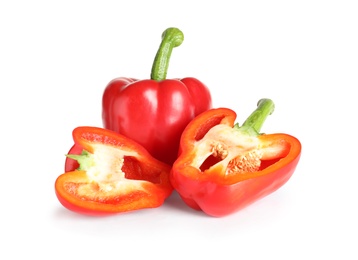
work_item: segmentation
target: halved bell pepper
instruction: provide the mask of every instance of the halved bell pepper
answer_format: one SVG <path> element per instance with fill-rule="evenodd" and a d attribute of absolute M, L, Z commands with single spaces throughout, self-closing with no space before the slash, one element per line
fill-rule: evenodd
<path fill-rule="evenodd" d="M 236 114 L 233 110 L 226 108 L 215 108 L 202 113 L 191 121 L 181 135 L 179 155 L 172 168 L 170 175 L 171 182 L 173 186 L 187 205 L 196 210 L 201 210 L 210 216 L 221 217 L 235 212 L 275 191 L 288 181 L 294 172 L 301 156 L 301 142 L 293 136 L 284 133 L 262 134 L 260 130 L 267 116 L 274 111 L 274 103 L 269 99 L 261 99 L 256 109 L 241 126 L 235 124 Z"/>
<path fill-rule="evenodd" d="M 170 166 L 152 157 L 146 149 L 134 141 L 113 131 L 101 128 L 93 127 L 78 127 L 73 130 L 73 137 L 76 147 L 84 148 L 80 154 L 68 154 L 67 157 L 78 162 L 79 168 L 75 170 L 66 172 L 62 174 L 56 179 L 55 186 L 55 192 L 61 204 L 68 209 L 79 213 L 98 216 L 161 206 L 165 200 L 172 192 L 173 188 L 170 183 L 169 178 Z"/>

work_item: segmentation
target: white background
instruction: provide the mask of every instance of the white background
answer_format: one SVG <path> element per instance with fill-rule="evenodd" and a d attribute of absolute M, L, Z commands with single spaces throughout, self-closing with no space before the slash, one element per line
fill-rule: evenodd
<path fill-rule="evenodd" d="M 0 5 L 0 55 L 1 171 L 0 186 L 1 212 L 0 217 L 1 259 L 136 259 L 140 257 L 152 259 L 191 259 L 193 255 L 199 258 L 264 259 L 358 259 L 357 244 L 358 221 L 357 204 L 358 197 L 357 178 L 357 132 L 358 42 L 358 9 L 355 1 L 304 1 L 171 1 L 167 0 L 95 1 L 34 1 L 2 1 Z M 195 76 L 211 89 L 214 107 L 224 106 L 235 110 L 241 123 L 256 106 L 256 102 L 263 97 L 271 98 L 276 103 L 276 110 L 266 121 L 261 131 L 266 133 L 283 132 L 296 136 L 303 143 L 302 156 L 294 175 L 281 189 L 241 211 L 223 218 L 212 218 L 188 208 L 175 194 L 160 208 L 140 211 L 104 218 L 93 218 L 81 216 L 64 209 L 55 196 L 54 181 L 64 170 L 65 154 L 73 143 L 71 133 L 74 127 L 85 125 L 101 126 L 101 98 L 104 88 L 111 79 L 120 76 L 149 79 L 153 59 L 161 40 L 161 34 L 167 27 L 177 27 L 183 31 L 185 39 L 181 46 L 174 49 L 170 62 L 167 78 Z"/>

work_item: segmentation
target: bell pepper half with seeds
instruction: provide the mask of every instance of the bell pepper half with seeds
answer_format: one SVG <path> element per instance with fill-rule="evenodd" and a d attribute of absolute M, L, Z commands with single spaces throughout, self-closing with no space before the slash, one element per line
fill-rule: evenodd
<path fill-rule="evenodd" d="M 67 156 L 65 173 L 58 176 L 55 182 L 55 192 L 60 203 L 66 208 L 75 212 L 88 215 L 99 216 L 150 208 L 155 208 L 161 206 L 170 195 L 173 189 L 169 179 L 170 166 L 152 157 L 146 149 L 134 141 L 124 136 L 113 131 L 102 128 L 94 127 L 76 127 L 72 133 L 75 144 L 70 150 Z"/>
<path fill-rule="evenodd" d="M 236 114 L 233 110 L 226 108 L 214 108 L 200 114 L 189 123 L 182 134 L 180 142 L 179 155 L 170 172 L 170 179 L 173 186 L 187 205 L 196 210 L 201 210 L 212 217 L 221 217 L 233 213 L 274 192 L 288 181 L 294 172 L 299 161 L 301 153 L 301 142 L 293 136 L 285 133 L 264 134 L 260 133 L 261 128 L 268 115 L 273 113 L 275 105 L 271 99 L 262 99 L 258 102 L 257 107 L 241 126 L 235 124 Z"/>

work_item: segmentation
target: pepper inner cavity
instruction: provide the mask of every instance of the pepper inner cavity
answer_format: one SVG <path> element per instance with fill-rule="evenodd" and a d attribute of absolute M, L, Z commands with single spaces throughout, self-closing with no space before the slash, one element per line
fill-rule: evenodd
<path fill-rule="evenodd" d="M 238 174 L 248 172 L 253 172 L 259 170 L 261 164 L 262 152 L 259 148 L 260 143 L 257 137 L 244 134 L 227 125 L 219 124 L 210 129 L 203 139 L 197 142 L 197 151 L 201 151 L 198 156 L 196 162 L 198 167 L 203 171 L 207 170 L 214 166 L 222 166 L 222 169 L 226 169 L 225 175 Z"/>
<path fill-rule="evenodd" d="M 93 144 L 94 151 L 92 157 L 93 162 L 91 167 L 87 170 L 87 176 L 94 181 L 101 184 L 111 184 L 126 180 L 125 175 L 122 169 L 124 162 L 124 157 L 131 155 L 135 156 L 135 153 L 125 152 L 115 147 L 112 147 L 99 144 Z"/>

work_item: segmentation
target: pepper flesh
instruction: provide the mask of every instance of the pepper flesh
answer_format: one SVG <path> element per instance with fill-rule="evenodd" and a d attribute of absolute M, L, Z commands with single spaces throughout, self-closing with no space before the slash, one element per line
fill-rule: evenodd
<path fill-rule="evenodd" d="M 211 108 L 212 104 L 211 95 L 209 90 L 202 82 L 197 79 L 192 77 L 188 77 L 180 79 L 166 79 L 167 71 L 171 54 L 173 48 L 180 46 L 184 38 L 183 34 L 178 28 L 169 28 L 163 32 L 162 41 L 153 63 L 150 79 L 140 80 L 133 78 L 118 77 L 109 82 L 104 91 L 102 99 L 102 118 L 104 127 L 124 135 L 132 139 L 140 144 L 148 150 L 152 156 L 166 163 L 171 165 L 177 157 L 180 137 L 182 132 L 187 124 L 197 115 Z"/>
<path fill-rule="evenodd" d="M 83 148 L 82 155 L 72 154 L 66 155 L 72 160 L 77 160 L 80 167 L 76 170 L 66 172 L 57 178 L 55 184 L 55 188 L 56 194 L 61 204 L 68 209 L 79 213 L 98 216 L 149 208 L 159 207 L 171 193 L 173 189 L 169 181 L 169 176 L 170 166 L 153 158 L 144 148 L 132 140 L 110 130 L 94 127 L 78 127 L 73 130 L 73 135 L 76 146 Z"/>
<path fill-rule="evenodd" d="M 187 205 L 197 210 L 201 210 L 207 214 L 216 217 L 228 215 L 235 212 L 272 193 L 288 181 L 294 172 L 299 160 L 301 152 L 301 145 L 298 139 L 290 135 L 281 133 L 273 134 L 258 134 L 263 122 L 256 124 L 262 117 L 252 114 L 238 132 L 239 127 L 235 124 L 236 114 L 233 110 L 226 108 L 217 108 L 205 112 L 198 116 L 187 126 L 182 135 L 180 145 L 180 154 L 173 166 L 170 174 L 170 178 L 173 186 Z M 269 100 L 262 102 L 267 104 Z"/>

